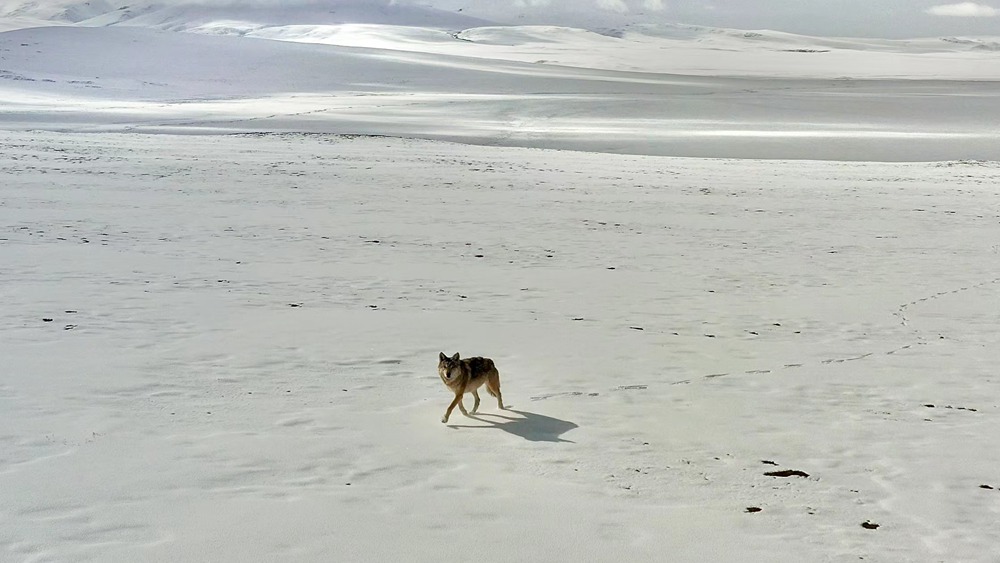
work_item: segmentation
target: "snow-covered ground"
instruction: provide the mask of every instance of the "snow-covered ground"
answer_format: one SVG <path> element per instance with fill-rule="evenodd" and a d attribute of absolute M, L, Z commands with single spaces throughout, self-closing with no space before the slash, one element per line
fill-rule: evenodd
<path fill-rule="evenodd" d="M 611 34 L 564 27 L 498 27 L 492 12 L 460 13 L 401 3 L 365 11 L 363 2 L 301 3 L 283 11 L 267 3 L 163 4 L 0 1 L 0 561 L 843 561 L 998 561 L 1000 552 L 1000 107 L 998 39 L 986 37 L 899 41 L 819 38 L 674 25 L 629 26 Z M 507 412 L 485 399 L 479 417 L 438 422 L 451 397 L 435 374 L 438 352 L 490 356 L 498 363 Z"/>
<path fill-rule="evenodd" d="M 1000 556 L 1000 390 L 997 311 L 1000 305 L 1000 169 L 995 163 L 881 164 L 672 159 L 462 146 L 424 141 L 316 136 L 168 136 L 6 133 L 1 136 L 3 307 L 0 550 L 12 561 L 456 560 L 470 556 L 489 561 L 647 559 L 698 561 L 994 560 Z M 508 413 L 485 401 L 480 418 L 438 422 L 450 398 L 434 371 L 438 352 L 491 355 L 500 367 Z M 803 470 L 809 477 L 766 477 L 780 470 Z"/>

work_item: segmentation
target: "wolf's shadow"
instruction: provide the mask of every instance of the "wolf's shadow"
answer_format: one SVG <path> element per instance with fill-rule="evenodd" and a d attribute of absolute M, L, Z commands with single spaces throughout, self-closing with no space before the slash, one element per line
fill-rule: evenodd
<path fill-rule="evenodd" d="M 453 428 L 496 428 L 530 441 L 541 442 L 563 442 L 574 443 L 559 437 L 563 434 L 579 426 L 575 423 L 531 412 L 508 409 L 501 413 L 515 413 L 521 417 L 512 417 L 497 413 L 477 413 L 468 417 L 491 424 L 489 426 L 449 425 Z"/>

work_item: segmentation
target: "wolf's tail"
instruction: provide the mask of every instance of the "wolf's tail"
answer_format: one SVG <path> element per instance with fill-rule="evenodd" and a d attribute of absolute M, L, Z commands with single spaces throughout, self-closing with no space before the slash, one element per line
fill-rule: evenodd
<path fill-rule="evenodd" d="M 487 392 L 493 397 L 497 398 L 500 390 L 499 372 L 494 367 L 488 375 L 487 377 L 486 388 Z"/>

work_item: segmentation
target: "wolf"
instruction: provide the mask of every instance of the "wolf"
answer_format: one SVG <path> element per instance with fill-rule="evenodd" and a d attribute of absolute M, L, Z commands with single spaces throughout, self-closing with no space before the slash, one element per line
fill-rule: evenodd
<path fill-rule="evenodd" d="M 441 421 L 446 424 L 456 404 L 464 415 L 471 416 L 462 403 L 464 393 L 472 393 L 475 400 L 471 413 L 476 413 L 480 403 L 478 388 L 485 384 L 487 392 L 497 399 L 499 409 L 504 410 L 500 386 L 499 373 L 493 361 L 489 358 L 477 357 L 460 359 L 458 352 L 449 358 L 442 351 L 439 355 L 438 373 L 445 385 L 455 394 L 455 398 L 448 407 Z"/>

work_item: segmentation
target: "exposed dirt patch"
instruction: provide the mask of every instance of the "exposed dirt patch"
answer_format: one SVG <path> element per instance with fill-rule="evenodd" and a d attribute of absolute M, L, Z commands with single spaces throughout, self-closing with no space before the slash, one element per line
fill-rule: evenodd
<path fill-rule="evenodd" d="M 765 472 L 764 476 L 781 477 L 786 478 L 795 476 L 799 477 L 808 478 L 809 474 L 799 470 L 783 470 L 779 471 Z"/>

